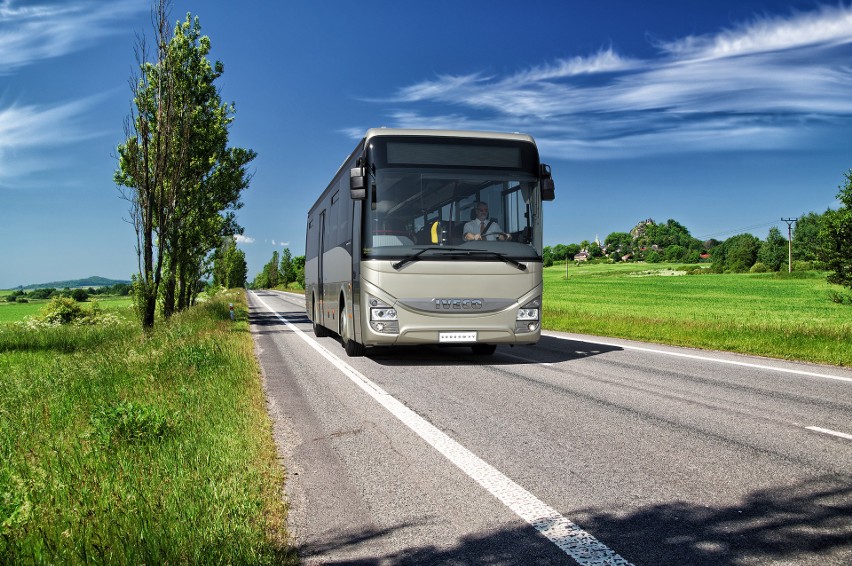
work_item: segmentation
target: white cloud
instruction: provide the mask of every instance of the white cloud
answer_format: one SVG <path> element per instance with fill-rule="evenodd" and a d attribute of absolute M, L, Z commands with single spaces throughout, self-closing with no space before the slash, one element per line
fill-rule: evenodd
<path fill-rule="evenodd" d="M 753 21 L 713 35 L 691 36 L 667 43 L 662 42 L 657 44 L 662 50 L 682 59 L 688 58 L 709 59 L 793 49 L 818 45 L 840 45 L 852 42 L 852 12 L 848 7 L 840 6 L 823 6 L 810 13 L 796 13 L 789 17 L 778 16 L 758 18 Z"/>
<path fill-rule="evenodd" d="M 234 236 L 237 243 L 248 244 L 254 243 L 255 239 L 251 237 L 239 234 L 238 234 Z"/>
<path fill-rule="evenodd" d="M 103 37 L 123 32 L 122 28 L 116 24 L 132 17 L 149 8 L 146 3 L 133 0 L 112 0 L 108 2 L 99 2 L 88 0 L 75 0 L 68 2 L 33 4 L 19 2 L 12 0 L 3 0 L 0 4 L 0 26 L 4 30 L 0 37 L 0 75 L 41 60 L 60 56 L 86 48 L 96 43 Z"/>
<path fill-rule="evenodd" d="M 400 89 L 391 102 L 398 106 L 390 115 L 398 127 L 462 128 L 530 132 L 560 157 L 590 158 L 713 149 L 772 149 L 804 142 L 802 125 L 817 126 L 852 118 L 852 24 L 852 7 L 841 5 L 781 16 L 763 18 L 710 35 L 687 37 L 666 43 L 658 42 L 660 57 L 641 60 L 620 55 L 609 47 L 587 57 L 572 57 L 526 69 L 504 77 L 475 73 L 459 76 L 444 75 Z M 414 103 L 416 110 L 405 109 Z"/>
<path fill-rule="evenodd" d="M 34 156 L 33 152 L 40 152 L 48 148 L 61 146 L 101 136 L 104 132 L 88 128 L 83 122 L 84 115 L 98 104 L 104 98 L 99 95 L 55 105 L 20 105 L 14 104 L 0 109 L 0 183 L 9 178 L 23 176 L 36 170 L 60 165 L 45 159 L 45 155 Z"/>

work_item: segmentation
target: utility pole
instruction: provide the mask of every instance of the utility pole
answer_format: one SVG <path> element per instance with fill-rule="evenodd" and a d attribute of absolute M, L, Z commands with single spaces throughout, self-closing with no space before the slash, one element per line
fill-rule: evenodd
<path fill-rule="evenodd" d="M 788 273 L 791 273 L 792 269 L 792 224 L 798 220 L 797 218 L 788 218 L 790 219 L 781 218 L 781 221 L 787 222 L 788 228 Z"/>

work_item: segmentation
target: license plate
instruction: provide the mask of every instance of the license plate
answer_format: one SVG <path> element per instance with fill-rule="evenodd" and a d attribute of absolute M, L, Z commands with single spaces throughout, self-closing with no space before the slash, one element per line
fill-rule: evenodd
<path fill-rule="evenodd" d="M 439 333 L 439 343 L 459 343 L 476 342 L 477 338 L 477 332 L 473 331 L 471 332 L 443 332 Z"/>

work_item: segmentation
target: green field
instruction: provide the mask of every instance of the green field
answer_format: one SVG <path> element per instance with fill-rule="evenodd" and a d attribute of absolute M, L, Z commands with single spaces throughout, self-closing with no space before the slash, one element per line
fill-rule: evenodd
<path fill-rule="evenodd" d="M 565 265 L 546 268 L 543 314 L 543 327 L 550 329 L 760 355 L 764 356 L 848 366 L 852 365 L 852 306 L 831 302 L 829 292 L 840 288 L 826 284 L 824 273 L 812 272 L 667 276 L 677 265 L 652 264 L 570 265 L 566 274 Z"/>
<path fill-rule="evenodd" d="M 0 323 L 19 321 L 27 317 L 38 315 L 40 310 L 49 303 L 50 299 L 43 299 L 31 300 L 27 303 L 9 303 L 5 301 L 5 296 L 10 293 L 7 291 L 0 291 Z M 101 308 L 119 313 L 128 312 L 132 310 L 132 305 L 130 297 L 103 296 L 91 299 L 82 304 L 88 307 L 96 300 Z"/>
<path fill-rule="evenodd" d="M 286 543 L 285 510 L 282 498 L 283 472 L 277 457 L 250 334 L 244 293 L 234 291 L 229 297 L 221 295 L 159 324 L 152 334 L 144 337 L 137 322 L 128 320 L 99 325 L 36 328 L 10 323 L 0 324 L 0 490 L 0 564 L 276 564 L 293 562 Z M 237 305 L 237 322 L 230 321 L 228 301 Z"/>

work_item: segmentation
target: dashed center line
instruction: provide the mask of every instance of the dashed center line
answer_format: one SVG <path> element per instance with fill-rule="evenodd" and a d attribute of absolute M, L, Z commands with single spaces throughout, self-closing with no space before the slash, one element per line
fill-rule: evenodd
<path fill-rule="evenodd" d="M 354 383 L 467 475 L 579 564 L 584 566 L 601 565 L 629 565 L 630 563 L 598 540 L 495 468 L 480 458 L 389 394 L 354 368 L 343 361 L 271 308 L 255 293 L 255 298 L 293 332 L 336 367 Z"/>

